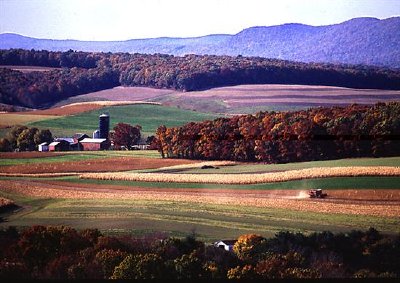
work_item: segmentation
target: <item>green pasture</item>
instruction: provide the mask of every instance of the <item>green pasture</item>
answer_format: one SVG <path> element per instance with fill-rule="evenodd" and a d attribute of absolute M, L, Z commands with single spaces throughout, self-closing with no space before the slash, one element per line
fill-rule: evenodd
<path fill-rule="evenodd" d="M 82 132 L 90 135 L 99 127 L 99 115 L 103 113 L 110 113 L 110 130 L 118 123 L 121 122 L 142 126 L 142 135 L 154 135 L 157 128 L 161 125 L 165 125 L 169 127 L 179 126 L 191 122 L 216 119 L 218 115 L 185 110 L 174 107 L 169 107 L 157 105 L 139 104 L 136 105 L 130 105 L 106 107 L 99 110 L 95 110 L 70 116 L 66 116 L 55 119 L 41 121 L 30 123 L 29 126 L 48 129 L 55 135 L 60 136 L 68 136 L 78 132 Z"/>
<path fill-rule="evenodd" d="M 62 152 L 63 155 L 48 156 L 48 155 L 42 157 L 28 158 L 4 158 L 0 159 L 0 166 L 13 165 L 27 164 L 48 163 L 55 163 L 73 161 L 80 161 L 101 158 L 124 157 L 147 158 L 160 158 L 160 154 L 156 150 L 130 151 L 80 151 Z M 58 152 L 54 154 L 60 154 Z"/>
<path fill-rule="evenodd" d="M 13 199 L 23 208 L 18 212 L 0 215 L 7 221 L 0 223 L 0 227 L 12 225 L 18 227 L 37 225 L 68 225 L 78 229 L 91 228 L 97 228 L 107 234 L 126 234 L 143 235 L 158 232 L 162 232 L 168 235 L 179 237 L 195 232 L 198 239 L 208 242 L 212 242 L 221 239 L 234 239 L 243 234 L 255 233 L 267 236 L 272 236 L 281 230 L 294 232 L 311 233 L 317 231 L 324 231 L 343 232 L 359 229 L 364 230 L 373 227 L 384 233 L 394 234 L 399 232 L 400 222 L 398 218 L 349 215 L 330 213 L 318 213 L 304 212 L 288 209 L 274 209 L 266 207 L 259 208 L 234 205 L 199 204 L 194 202 L 178 201 L 134 200 L 88 199 L 65 200 L 30 198 L 0 192 L 1 196 Z"/>

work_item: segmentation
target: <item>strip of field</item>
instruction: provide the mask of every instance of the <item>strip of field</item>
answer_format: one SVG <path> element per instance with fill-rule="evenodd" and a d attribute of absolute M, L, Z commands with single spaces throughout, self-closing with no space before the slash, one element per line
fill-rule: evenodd
<path fill-rule="evenodd" d="M 326 86 L 290 85 L 276 85 L 267 84 L 263 85 L 241 85 L 228 87 L 214 88 L 209 90 L 180 93 L 176 93 L 160 97 L 156 100 L 164 104 L 177 105 L 187 109 L 195 109 L 198 111 L 205 111 L 221 113 L 254 113 L 257 111 L 272 111 L 305 109 L 311 107 L 322 106 L 347 105 L 355 103 L 360 104 L 374 104 L 378 102 L 397 101 L 400 99 L 400 91 L 361 89 L 354 89 L 338 87 Z"/>
<path fill-rule="evenodd" d="M 311 168 L 281 172 L 253 174 L 216 174 L 210 175 L 188 174 L 140 173 L 127 173 L 123 172 L 107 173 L 86 173 L 81 175 L 81 178 L 109 180 L 117 180 L 140 181 L 148 182 L 199 183 L 230 184 L 251 184 L 277 182 L 315 178 L 358 176 L 400 176 L 400 167 L 378 166 L 360 167 L 341 167 L 319 168 Z"/>
<path fill-rule="evenodd" d="M 140 104 L 161 105 L 156 102 L 132 101 L 94 101 L 92 102 L 82 102 L 72 103 L 64 106 L 56 107 L 44 110 L 38 110 L 22 112 L 19 112 L 18 115 L 33 115 L 31 114 L 50 116 L 66 116 L 78 114 L 86 112 L 100 109 L 106 107 L 114 106 L 129 105 Z"/>
<path fill-rule="evenodd" d="M 1 68 L 6 68 L 18 71 L 25 73 L 34 72 L 45 72 L 59 69 L 61 68 L 51 67 L 33 66 L 25 66 L 7 65 L 1 65 Z"/>
<path fill-rule="evenodd" d="M 175 93 L 178 92 L 173 90 L 167 89 L 160 89 L 145 87 L 127 87 L 119 86 L 113 88 L 90 93 L 71 97 L 58 103 L 57 106 L 65 105 L 78 102 L 92 102 L 101 100 L 102 101 L 141 101 L 151 101 L 156 98 Z"/>
<path fill-rule="evenodd" d="M 61 225 L 70 225 L 77 228 L 97 228 L 110 233 L 124 233 L 137 234 L 153 232 L 162 232 L 182 236 L 193 230 L 201 238 L 216 240 L 220 238 L 233 238 L 244 233 L 256 233 L 266 235 L 272 235 L 281 230 L 308 232 L 328 230 L 333 231 L 347 231 L 372 227 L 384 232 L 393 234 L 398 232 L 400 211 L 399 201 L 384 202 L 380 201 L 371 201 L 315 200 L 301 197 L 302 190 L 293 191 L 289 193 L 284 191 L 244 191 L 222 190 L 169 190 L 156 189 L 150 190 L 142 188 L 110 185 L 86 184 L 67 184 L 63 182 L 40 180 L 0 180 L 0 195 L 12 199 L 25 208 L 7 218 L 8 222 L 3 224 L 21 226 L 38 224 Z M 328 192 L 337 196 L 344 192 L 339 191 Z"/>
<path fill-rule="evenodd" d="M 57 116 L 53 115 L 44 115 L 34 114 L 31 112 L 19 112 L 17 113 L 0 113 L 0 128 L 7 128 L 11 127 L 15 125 L 32 123 L 37 121 L 48 120 L 57 118 Z"/>
<path fill-rule="evenodd" d="M 53 157 L 53 162 L 36 162 L 6 166 L 0 166 L 0 176 L 16 176 L 15 173 L 19 176 L 23 176 L 27 174 L 38 174 L 42 173 L 51 175 L 52 174 L 78 172 L 106 172 L 123 171 L 145 169 L 158 168 L 166 166 L 195 163 L 197 161 L 189 160 L 165 159 L 125 157 L 109 157 L 105 158 L 100 156 L 87 156 L 83 154 L 79 156 L 61 156 L 64 158 L 57 157 Z M 78 160 L 70 161 L 72 157 L 80 157 Z M 61 158 L 58 161 L 57 158 Z"/>
<path fill-rule="evenodd" d="M 209 119 L 214 119 L 221 116 L 220 115 L 201 113 L 193 111 L 179 109 L 174 107 L 167 107 L 158 105 L 140 104 L 134 105 L 130 105 L 107 107 L 97 110 L 90 111 L 70 116 L 66 116 L 51 120 L 35 122 L 28 125 L 40 128 L 50 129 L 53 135 L 64 136 L 70 135 L 79 132 L 90 134 L 98 128 L 98 116 L 107 111 L 110 115 L 110 130 L 118 123 L 121 122 L 142 126 L 142 135 L 154 135 L 157 128 L 161 125 L 165 125 L 168 127 L 180 126 L 192 121 L 201 121 Z"/>

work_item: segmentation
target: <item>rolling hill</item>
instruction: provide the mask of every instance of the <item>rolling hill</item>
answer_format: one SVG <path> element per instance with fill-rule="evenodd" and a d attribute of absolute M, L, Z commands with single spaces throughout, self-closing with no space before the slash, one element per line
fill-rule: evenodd
<path fill-rule="evenodd" d="M 164 37 L 160 38 L 136 39 L 121 41 L 86 41 L 41 39 L 31 38 L 15 34 L 0 34 L 0 49 L 15 48 L 60 51 L 65 51 L 70 49 L 84 51 L 115 52 L 143 53 L 150 54 L 159 53 L 175 55 L 196 54 L 231 55 L 256 56 L 304 62 L 318 62 L 371 65 L 400 68 L 400 16 L 381 20 L 374 18 L 357 18 L 338 24 L 322 26 L 312 26 L 295 23 L 264 27 L 252 27 L 244 30 L 235 35 L 219 34 L 190 38 L 172 38 Z"/>

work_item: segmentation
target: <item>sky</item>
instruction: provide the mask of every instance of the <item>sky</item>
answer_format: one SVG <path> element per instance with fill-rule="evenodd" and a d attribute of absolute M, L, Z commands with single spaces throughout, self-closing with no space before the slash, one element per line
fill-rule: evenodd
<path fill-rule="evenodd" d="M 246 28 L 254 26 L 269 26 L 287 23 L 302 23 L 316 26 L 340 23 L 355 17 L 372 17 L 383 19 L 400 15 L 400 0 L 243 0 L 129 0 L 0 0 L 0 33 L 10 32 L 38 38 L 59 39 L 68 39 L 106 41 L 161 37 L 193 37 L 214 34 L 235 34 Z"/>

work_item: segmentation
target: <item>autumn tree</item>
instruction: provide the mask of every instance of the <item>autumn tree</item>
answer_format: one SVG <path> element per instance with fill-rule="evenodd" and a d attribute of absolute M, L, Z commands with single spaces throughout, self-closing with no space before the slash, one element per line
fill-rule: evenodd
<path fill-rule="evenodd" d="M 116 148 L 118 148 L 125 147 L 129 149 L 131 146 L 137 144 L 141 137 L 141 129 L 142 129 L 140 125 L 133 126 L 129 124 L 125 123 L 118 123 L 114 128 L 113 141 Z"/>

